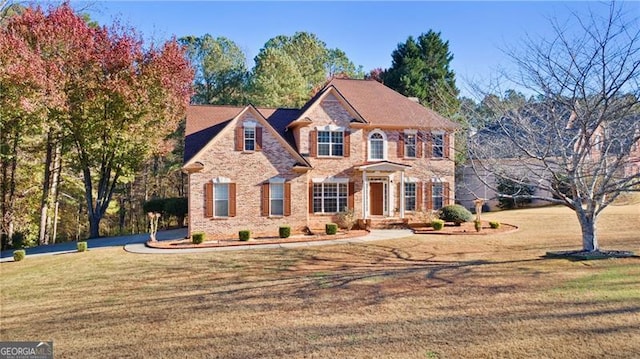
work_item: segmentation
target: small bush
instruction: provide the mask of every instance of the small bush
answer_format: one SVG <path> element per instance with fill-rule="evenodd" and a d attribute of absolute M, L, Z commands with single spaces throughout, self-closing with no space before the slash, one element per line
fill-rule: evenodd
<path fill-rule="evenodd" d="M 290 226 L 280 226 L 279 229 L 279 237 L 282 238 L 286 238 L 290 237 L 291 233 L 291 229 Z"/>
<path fill-rule="evenodd" d="M 432 226 L 434 230 L 438 231 L 442 229 L 444 226 L 445 221 L 438 219 L 436 219 L 431 221 L 431 226 Z"/>
<path fill-rule="evenodd" d="M 327 223 L 325 226 L 325 230 L 327 235 L 334 235 L 336 234 L 338 229 L 338 225 L 334 223 Z"/>
<path fill-rule="evenodd" d="M 490 221 L 489 224 L 492 229 L 496 229 L 500 228 L 501 225 L 500 222 L 496 221 Z"/>
<path fill-rule="evenodd" d="M 472 220 L 473 216 L 471 212 L 462 206 L 458 205 L 449 205 L 444 207 L 439 210 L 439 218 L 447 222 L 452 222 L 458 225 L 464 222 L 468 222 Z"/>
<path fill-rule="evenodd" d="M 239 240 L 242 241 L 247 241 L 249 240 L 251 236 L 251 232 L 248 230 L 242 230 L 240 231 L 239 232 Z"/>
<path fill-rule="evenodd" d="M 477 232 L 480 232 L 482 229 L 482 222 L 477 220 L 474 221 L 474 226 Z"/>
<path fill-rule="evenodd" d="M 338 220 L 338 222 L 342 228 L 343 228 L 347 231 L 350 231 L 353 227 L 354 225 L 357 221 L 355 213 L 353 209 L 350 209 L 346 207 L 343 209 L 345 210 L 337 214 Z"/>
<path fill-rule="evenodd" d="M 11 241 L 14 249 L 22 249 L 25 247 L 26 237 L 24 233 L 20 232 L 15 232 L 11 238 Z"/>
<path fill-rule="evenodd" d="M 77 242 L 77 251 L 80 252 L 85 252 L 87 250 L 88 246 L 87 242 L 85 241 L 80 241 L 82 242 Z"/>
<path fill-rule="evenodd" d="M 13 256 L 15 262 L 20 261 L 24 259 L 26 255 L 26 251 L 21 249 L 20 250 L 16 250 L 13 252 Z"/>
<path fill-rule="evenodd" d="M 192 243 L 195 244 L 199 244 L 203 243 L 205 235 L 203 232 L 196 232 L 192 234 Z"/>

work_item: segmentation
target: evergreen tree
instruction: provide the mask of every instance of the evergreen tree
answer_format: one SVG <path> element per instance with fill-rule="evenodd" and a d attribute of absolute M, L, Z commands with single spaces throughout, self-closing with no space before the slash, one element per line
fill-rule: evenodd
<path fill-rule="evenodd" d="M 419 98 L 422 104 L 446 116 L 451 116 L 457 113 L 459 108 L 459 101 L 457 97 L 459 93 L 455 83 L 455 73 L 449 68 L 454 55 L 450 54 L 448 41 L 441 40 L 440 33 L 436 33 L 431 30 L 425 34 L 421 34 L 416 40 L 411 35 L 405 43 L 399 44 L 397 49 L 392 52 L 392 66 L 383 75 L 383 80 L 386 85 L 407 96 Z"/>

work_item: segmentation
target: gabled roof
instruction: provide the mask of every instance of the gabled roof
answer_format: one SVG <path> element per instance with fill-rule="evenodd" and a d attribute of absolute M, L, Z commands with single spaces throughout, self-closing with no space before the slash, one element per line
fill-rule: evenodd
<path fill-rule="evenodd" d="M 194 161 L 196 156 L 202 151 L 232 122 L 248 112 L 252 112 L 256 118 L 266 129 L 271 131 L 282 144 L 298 161 L 301 166 L 309 166 L 308 162 L 298 153 L 292 135 L 285 132 L 287 124 L 293 120 L 297 114 L 299 110 L 283 109 L 259 109 L 251 105 L 242 107 L 230 106 L 200 105 L 190 105 L 187 110 L 187 117 L 185 131 L 185 142 L 184 161 L 185 165 Z M 273 123 L 268 120 L 267 116 L 272 119 Z"/>
<path fill-rule="evenodd" d="M 184 153 L 183 159 L 185 164 L 197 153 L 212 139 L 236 116 L 244 109 L 244 107 L 226 106 L 196 105 L 190 105 L 187 109 L 186 117 Z"/>
<path fill-rule="evenodd" d="M 460 126 L 432 110 L 427 108 L 384 85 L 374 80 L 333 79 L 304 106 L 297 121 L 301 121 L 307 111 L 320 102 L 326 93 L 334 91 L 338 93 L 341 98 L 345 100 L 354 113 L 363 121 L 371 126 L 390 127 L 421 128 L 443 129 L 452 130 L 458 129 Z"/>

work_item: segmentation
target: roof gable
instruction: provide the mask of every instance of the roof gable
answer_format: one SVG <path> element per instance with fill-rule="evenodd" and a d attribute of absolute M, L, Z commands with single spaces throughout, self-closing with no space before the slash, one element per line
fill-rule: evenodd
<path fill-rule="evenodd" d="M 206 152 L 209 148 L 215 144 L 217 138 L 221 137 L 230 128 L 247 113 L 251 113 L 256 120 L 260 123 L 263 128 L 270 132 L 293 157 L 301 164 L 309 167 L 308 163 L 294 148 L 267 120 L 263 114 L 254 105 L 249 105 L 242 108 L 238 107 L 216 106 L 189 106 L 187 113 L 187 122 L 185 130 L 185 145 L 184 164 L 183 168 L 197 162 L 202 153 Z M 285 110 L 262 109 L 272 116 L 279 111 L 284 111 L 284 113 L 279 113 L 277 119 L 280 126 L 292 115 Z"/>
<path fill-rule="evenodd" d="M 340 92 L 340 91 L 333 86 L 329 84 L 315 95 L 312 99 L 307 102 L 300 111 L 299 116 L 287 126 L 289 127 L 297 124 L 306 123 L 310 123 L 308 115 L 328 97 L 328 96 L 333 95 L 347 112 L 348 112 L 353 116 L 355 121 L 359 122 L 366 123 L 365 119 L 361 116 L 358 112 L 347 100 Z"/>

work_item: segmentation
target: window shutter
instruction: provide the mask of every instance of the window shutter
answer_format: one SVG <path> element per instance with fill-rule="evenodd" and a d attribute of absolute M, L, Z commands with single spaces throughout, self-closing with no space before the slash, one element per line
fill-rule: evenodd
<path fill-rule="evenodd" d="M 353 182 L 349 182 L 348 185 L 348 208 L 352 210 L 355 210 L 355 201 L 354 197 L 355 189 L 355 183 Z"/>
<path fill-rule="evenodd" d="M 317 157 L 317 130 L 313 130 L 309 132 L 309 156 L 312 157 Z"/>
<path fill-rule="evenodd" d="M 291 214 L 291 183 L 289 182 L 285 182 L 284 185 L 284 216 L 290 216 Z"/>
<path fill-rule="evenodd" d="M 349 157 L 350 155 L 350 132 L 348 131 L 344 131 L 343 134 L 343 156 L 345 157 Z"/>
<path fill-rule="evenodd" d="M 404 142 L 405 144 L 404 138 L 404 134 L 403 132 L 399 132 L 398 136 L 397 147 L 397 154 L 398 158 L 403 158 L 404 156 Z"/>
<path fill-rule="evenodd" d="M 450 135 L 447 133 L 445 133 L 443 137 L 443 141 L 444 149 L 443 153 L 445 158 L 449 159 L 450 157 Z"/>
<path fill-rule="evenodd" d="M 270 198 L 269 187 L 269 183 L 264 183 L 262 184 L 262 188 L 261 207 L 261 215 L 264 216 L 269 216 L 269 206 Z"/>
<path fill-rule="evenodd" d="M 213 217 L 213 183 L 209 181 L 209 182 L 205 183 L 204 188 L 204 217 L 207 218 Z"/>
<path fill-rule="evenodd" d="M 445 206 L 451 204 L 450 197 L 450 188 L 449 183 L 443 183 L 443 197 L 444 195 L 443 203 Z"/>
<path fill-rule="evenodd" d="M 314 213 L 314 196 L 313 189 L 314 191 L 314 186 L 313 182 L 309 182 L 309 186 L 308 191 L 309 199 L 308 203 L 309 209 L 309 213 L 312 214 Z"/>
<path fill-rule="evenodd" d="M 236 215 L 236 183 L 229 183 L 228 186 L 228 192 L 229 200 L 228 204 L 229 206 L 228 212 L 229 217 L 235 217 Z"/>
<path fill-rule="evenodd" d="M 432 182 L 428 182 L 427 181 L 425 190 L 426 204 L 426 210 L 433 210 L 433 203 L 432 190 L 433 184 Z"/>
<path fill-rule="evenodd" d="M 255 131 L 255 151 L 262 151 L 262 128 L 260 127 L 256 127 Z"/>
<path fill-rule="evenodd" d="M 244 129 L 241 125 L 240 127 L 236 127 L 235 132 L 235 151 L 243 151 L 244 149 Z"/>
<path fill-rule="evenodd" d="M 423 196 L 422 190 L 423 184 L 422 182 L 418 182 L 417 184 L 416 182 L 416 210 L 418 211 L 422 210 Z"/>
<path fill-rule="evenodd" d="M 423 156 L 423 141 L 422 141 L 420 136 L 418 135 L 416 135 L 416 157 L 418 158 L 422 158 Z"/>
<path fill-rule="evenodd" d="M 424 137 L 425 139 L 425 157 L 427 158 L 431 158 L 433 155 L 433 148 L 432 137 L 431 133 L 426 133 Z"/>

